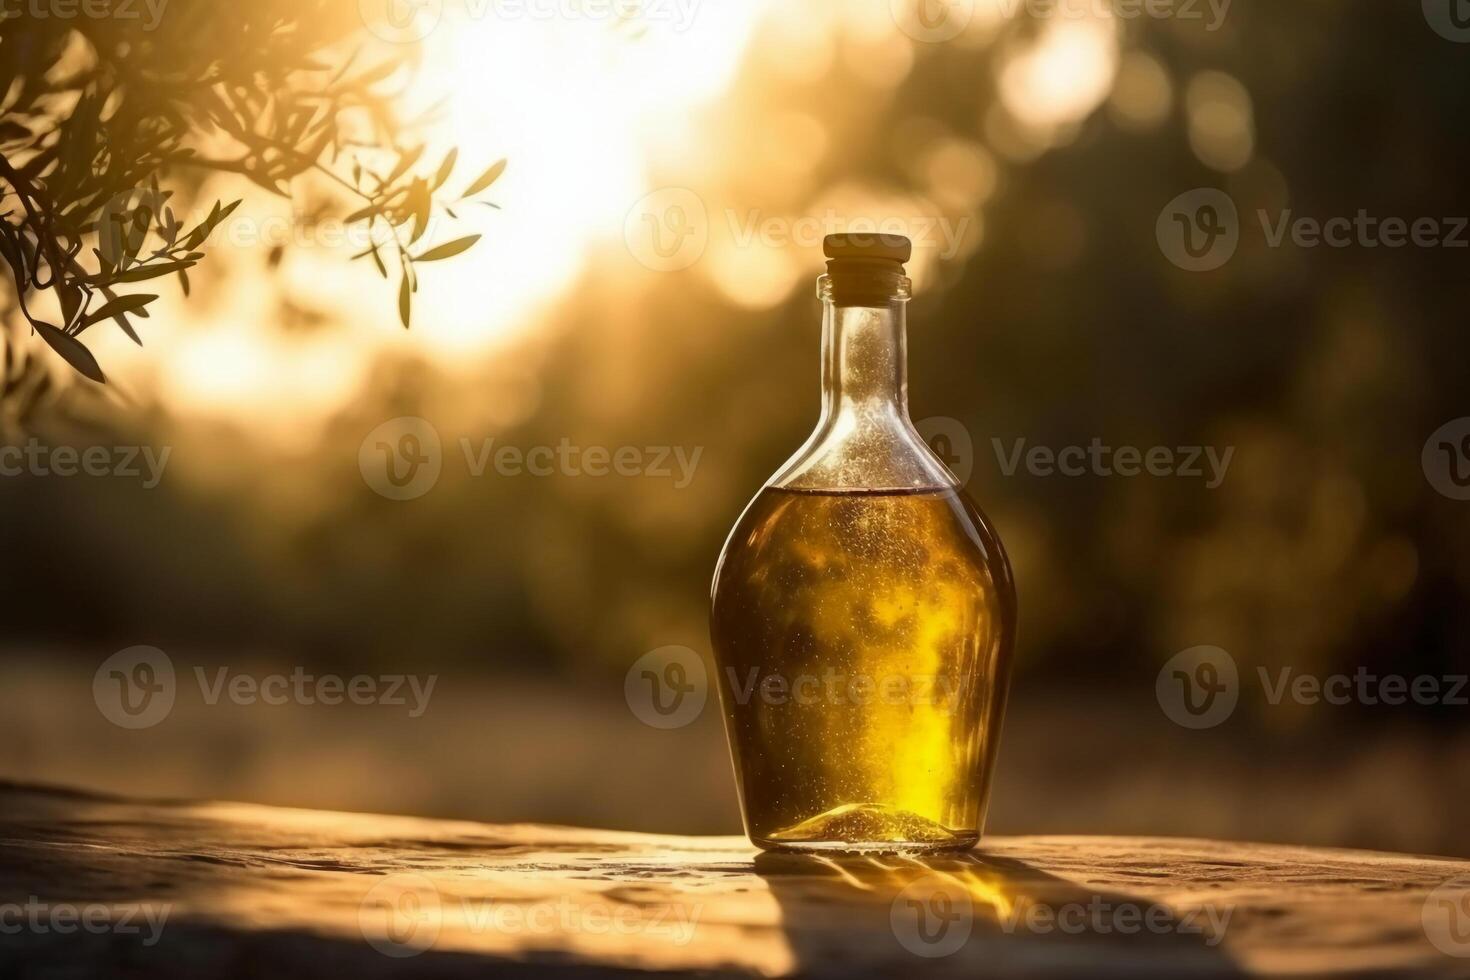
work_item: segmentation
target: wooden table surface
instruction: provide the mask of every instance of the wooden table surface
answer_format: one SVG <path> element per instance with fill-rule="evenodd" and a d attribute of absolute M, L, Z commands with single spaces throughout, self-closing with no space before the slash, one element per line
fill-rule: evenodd
<path fill-rule="evenodd" d="M 890 858 L 820 860 L 761 855 L 740 838 L 690 838 L 529 825 L 506 826 L 233 804 L 132 801 L 63 790 L 0 784 L 0 976 L 9 962 L 21 976 L 266 977 L 480 977 L 501 974 L 593 975 L 644 970 L 749 976 L 1025 976 L 1384 975 L 1470 976 L 1470 862 L 1369 852 L 1178 839 L 1075 837 L 990 837 L 972 854 L 928 862 Z"/>

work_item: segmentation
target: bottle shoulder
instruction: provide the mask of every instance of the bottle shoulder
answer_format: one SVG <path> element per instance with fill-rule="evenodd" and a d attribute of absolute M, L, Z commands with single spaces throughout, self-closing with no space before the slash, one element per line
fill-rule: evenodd
<path fill-rule="evenodd" d="M 818 490 L 767 486 L 752 500 L 733 529 L 719 560 L 711 594 L 718 603 L 722 592 L 754 590 L 783 603 L 802 590 L 832 588 L 840 581 L 869 592 L 883 583 L 931 581 L 984 596 L 1004 607 L 1014 608 L 1014 581 L 1007 555 L 989 519 L 961 488 Z"/>
<path fill-rule="evenodd" d="M 812 435 L 767 484 L 767 488 L 809 491 L 939 491 L 959 488 L 958 481 L 913 427 L 906 413 L 893 406 L 880 405 L 865 409 L 861 406 L 823 415 Z"/>

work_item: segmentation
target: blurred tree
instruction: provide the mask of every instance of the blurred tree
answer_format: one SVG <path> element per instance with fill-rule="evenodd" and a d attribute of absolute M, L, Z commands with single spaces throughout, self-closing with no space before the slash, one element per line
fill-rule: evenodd
<path fill-rule="evenodd" d="M 91 0 L 80 16 L 53 16 L 33 6 L 0 12 L 0 258 L 8 269 L 13 303 L 31 329 L 83 376 L 103 383 L 102 369 L 80 337 L 90 326 L 110 320 L 141 345 L 133 318 L 146 318 L 154 293 L 125 291 L 127 286 L 175 275 L 187 295 L 190 269 L 203 258 L 208 237 L 239 204 L 218 202 L 196 223 L 181 222 L 162 183 L 187 170 L 234 172 L 277 195 L 289 196 L 292 179 L 315 170 L 360 204 L 345 220 L 366 225 L 369 247 L 354 258 L 370 258 L 384 277 L 397 265 L 399 318 L 409 326 L 416 262 L 445 259 L 474 245 L 477 235 L 414 251 L 436 207 L 453 216 L 452 204 L 486 190 L 505 167 L 498 162 L 451 201 L 441 193 L 456 164 L 453 150 L 430 171 L 416 172 L 424 147 L 405 145 L 388 86 L 411 66 L 403 53 L 370 61 L 350 41 L 361 26 L 353 6 L 330 0 L 259 0 L 246 4 L 195 2 L 146 6 L 126 0 Z M 35 403 L 48 387 L 50 374 L 26 359 L 7 330 L 0 401 Z"/>

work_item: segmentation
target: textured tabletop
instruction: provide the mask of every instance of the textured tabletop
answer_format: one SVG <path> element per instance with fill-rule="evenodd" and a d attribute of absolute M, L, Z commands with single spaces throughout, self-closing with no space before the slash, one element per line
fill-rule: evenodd
<path fill-rule="evenodd" d="M 1470 977 L 1470 862 L 1380 853 L 1193 840 L 1080 837 L 990 837 L 971 855 L 924 862 L 894 858 L 819 860 L 761 855 L 740 838 L 689 838 L 531 825 L 506 826 L 233 804 L 129 801 L 60 790 L 0 785 L 0 947 L 22 976 L 299 977 L 346 969 L 357 977 L 522 974 L 528 963 L 551 975 L 647 970 L 742 975 L 947 975 L 968 977 L 1060 975 L 1168 976 L 1256 974 L 1353 975 L 1383 972 Z"/>

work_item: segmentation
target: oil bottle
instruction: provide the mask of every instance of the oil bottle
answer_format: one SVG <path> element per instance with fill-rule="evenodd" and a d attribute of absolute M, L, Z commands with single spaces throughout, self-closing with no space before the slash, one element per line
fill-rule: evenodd
<path fill-rule="evenodd" d="M 711 631 L 723 709 L 747 834 L 759 848 L 790 851 L 919 853 L 968 849 L 982 833 L 1005 704 L 1016 619 L 1015 591 L 1006 554 L 989 522 L 915 430 L 907 413 L 905 308 L 912 287 L 904 272 L 912 244 L 900 236 L 833 235 L 823 242 L 829 270 L 817 283 L 823 304 L 821 416 L 810 439 L 749 503 L 723 548 L 712 587 Z"/>

